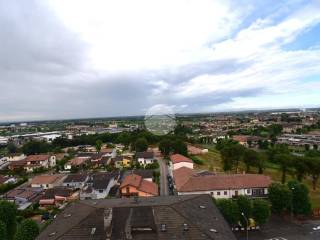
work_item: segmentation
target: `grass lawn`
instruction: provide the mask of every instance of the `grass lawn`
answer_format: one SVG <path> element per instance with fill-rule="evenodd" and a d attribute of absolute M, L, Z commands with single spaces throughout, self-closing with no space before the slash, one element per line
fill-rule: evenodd
<path fill-rule="evenodd" d="M 195 165 L 195 169 L 204 170 L 210 170 L 218 172 L 223 172 L 221 154 L 215 149 L 214 145 L 203 145 L 200 147 L 206 148 L 210 151 L 206 154 L 196 156 L 205 163 L 202 165 Z M 307 178 L 303 182 L 308 186 L 310 193 L 310 197 L 312 205 L 312 208 L 320 208 L 320 180 L 318 183 L 316 192 L 312 188 L 312 184 L 311 179 Z M 271 177 L 273 181 L 281 182 L 281 177 L 282 175 L 278 165 L 273 163 L 268 162 L 265 171 L 264 169 L 264 174 Z M 243 163 L 241 163 L 238 172 L 241 173 L 245 171 L 245 167 Z M 287 174 L 287 181 L 295 179 L 289 174 Z M 253 168 L 250 171 L 250 173 L 258 173 L 257 169 Z"/>

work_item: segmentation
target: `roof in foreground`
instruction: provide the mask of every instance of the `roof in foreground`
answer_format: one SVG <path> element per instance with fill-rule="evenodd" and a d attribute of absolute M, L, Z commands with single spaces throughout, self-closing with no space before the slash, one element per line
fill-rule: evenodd
<path fill-rule="evenodd" d="M 236 240 L 228 225 L 213 202 L 209 195 L 186 195 L 184 196 L 156 197 L 135 199 L 131 198 L 94 200 L 86 200 L 72 203 L 61 213 L 56 218 L 37 238 L 39 240 L 57 240 L 86 239 L 103 240 L 108 239 L 112 240 L 119 239 L 181 239 L 200 240 L 204 239 L 227 240 Z"/>

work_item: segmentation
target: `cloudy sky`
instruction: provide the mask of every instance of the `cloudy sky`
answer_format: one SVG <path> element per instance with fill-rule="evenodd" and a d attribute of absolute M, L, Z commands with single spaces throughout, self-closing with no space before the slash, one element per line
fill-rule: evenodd
<path fill-rule="evenodd" d="M 290 0 L 103 0 L 51 0 L 27 0 L 0 0 L 0 121 L 112 116 L 137 115 L 143 114 L 154 105 L 163 104 L 171 107 L 176 112 L 207 112 L 227 110 L 258 109 L 290 107 L 307 107 L 320 106 L 320 1 Z"/>

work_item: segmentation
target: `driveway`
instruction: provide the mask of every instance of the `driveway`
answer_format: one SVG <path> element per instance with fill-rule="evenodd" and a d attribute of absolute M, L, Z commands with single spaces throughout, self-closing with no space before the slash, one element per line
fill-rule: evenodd
<path fill-rule="evenodd" d="M 157 158 L 160 168 L 160 196 L 167 196 L 169 195 L 168 182 L 167 176 L 168 174 L 168 167 L 166 163 L 166 161 L 161 158 Z"/>

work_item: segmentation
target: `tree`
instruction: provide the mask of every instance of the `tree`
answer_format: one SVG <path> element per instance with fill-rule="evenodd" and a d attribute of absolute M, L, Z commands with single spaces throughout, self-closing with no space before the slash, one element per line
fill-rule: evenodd
<path fill-rule="evenodd" d="M 7 227 L 5 223 L 1 220 L 0 221 L 0 239 L 5 240 L 7 239 Z"/>
<path fill-rule="evenodd" d="M 240 213 L 244 213 L 244 215 L 248 218 L 250 218 L 252 215 L 252 205 L 251 201 L 248 197 L 244 196 L 239 196 L 237 200 L 237 203 L 239 210 Z"/>
<path fill-rule="evenodd" d="M 216 201 L 217 206 L 228 223 L 232 225 L 237 224 L 240 219 L 240 212 L 238 206 L 236 202 L 231 200 L 232 199 L 220 199 L 222 200 L 217 200 L 217 203 Z"/>
<path fill-rule="evenodd" d="M 268 190 L 269 195 L 269 199 L 271 203 L 272 207 L 272 210 L 276 213 L 281 214 L 289 208 L 290 208 L 291 202 L 292 193 L 291 192 L 286 185 L 281 184 L 277 183 L 272 183 Z"/>
<path fill-rule="evenodd" d="M 292 206 L 294 214 L 300 214 L 308 216 L 311 212 L 311 204 L 309 196 L 309 191 L 305 184 L 301 183 L 297 181 L 291 181 L 289 182 L 288 183 L 288 187 L 292 192 Z"/>
<path fill-rule="evenodd" d="M 258 173 L 261 174 L 263 174 L 263 172 L 266 166 L 266 163 L 267 159 L 265 154 L 261 153 L 259 154 L 258 155 L 257 161 L 255 165 L 258 169 Z"/>
<path fill-rule="evenodd" d="M 289 168 L 292 164 L 292 159 L 291 155 L 287 154 L 278 154 L 274 156 L 276 162 L 280 164 L 280 168 L 282 173 L 282 178 L 281 180 L 283 184 L 286 182 L 286 175 L 289 169 Z"/>
<path fill-rule="evenodd" d="M 237 173 L 238 169 L 238 166 L 245 150 L 245 149 L 242 145 L 238 144 L 229 144 L 221 149 L 221 155 L 223 162 L 223 167 L 225 171 L 231 170 L 234 166 L 235 168 Z"/>
<path fill-rule="evenodd" d="M 173 150 L 172 143 L 169 139 L 165 138 L 166 139 L 161 140 L 159 144 L 159 149 L 164 156 L 167 157 L 168 157 Z"/>
<path fill-rule="evenodd" d="M 7 146 L 7 149 L 9 153 L 16 153 L 18 149 L 17 148 L 15 144 L 13 143 L 15 142 L 10 141 Z"/>
<path fill-rule="evenodd" d="M 265 224 L 268 220 L 270 216 L 270 207 L 267 201 L 258 199 L 257 199 L 253 201 L 253 217 L 258 224 L 260 225 Z"/>
<path fill-rule="evenodd" d="M 12 239 L 16 229 L 16 218 L 17 210 L 15 204 L 7 201 L 0 201 L 0 218 L 2 222 L 6 225 L 6 232 L 9 239 Z"/>
<path fill-rule="evenodd" d="M 135 143 L 135 148 L 136 152 L 143 152 L 147 150 L 148 148 L 148 143 L 146 139 L 147 138 L 138 138 Z"/>
<path fill-rule="evenodd" d="M 273 162 L 275 161 L 275 155 L 280 154 L 290 154 L 290 149 L 289 151 L 288 145 L 284 144 L 277 144 L 267 150 L 268 156 L 270 161 Z"/>
<path fill-rule="evenodd" d="M 30 219 L 25 219 L 27 220 L 22 221 L 17 230 L 17 232 L 15 238 L 17 240 L 34 240 L 37 236 L 39 233 L 39 228 L 38 224 L 34 221 Z"/>
<path fill-rule="evenodd" d="M 312 178 L 313 191 L 314 189 L 315 191 L 317 187 L 317 183 L 320 176 L 320 157 L 307 157 L 306 159 L 306 163 L 309 175 L 310 174 Z"/>
<path fill-rule="evenodd" d="M 307 173 L 308 171 L 308 167 L 306 163 L 306 158 L 302 157 L 294 157 L 293 159 L 293 163 L 292 165 L 295 171 L 295 175 L 296 175 L 298 181 L 301 182 Z"/>
<path fill-rule="evenodd" d="M 173 148 L 173 152 L 179 154 L 186 155 L 184 156 L 188 155 L 188 151 L 187 146 L 183 141 L 178 139 L 179 140 L 176 140 L 174 141 L 172 146 Z"/>
<path fill-rule="evenodd" d="M 245 149 L 243 155 L 243 162 L 245 163 L 246 167 L 246 171 L 249 172 L 250 172 L 250 168 L 251 166 L 255 166 L 256 165 L 258 161 L 259 155 L 255 150 L 249 149 Z"/>
<path fill-rule="evenodd" d="M 56 146 L 47 143 L 43 141 L 38 141 L 32 140 L 23 145 L 22 150 L 24 154 L 29 155 L 43 153 L 52 152 L 55 147 Z"/>
<path fill-rule="evenodd" d="M 103 143 L 101 140 L 97 140 L 95 144 L 95 147 L 98 152 L 100 152 L 102 147 Z"/>
<path fill-rule="evenodd" d="M 129 133 L 125 132 L 121 133 L 120 134 L 116 139 L 117 144 L 118 143 L 122 143 L 123 144 L 127 147 L 130 145 L 131 139 L 131 135 Z"/>

